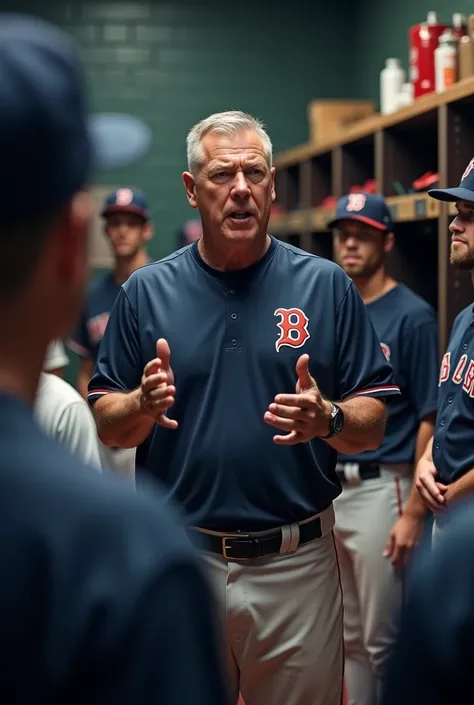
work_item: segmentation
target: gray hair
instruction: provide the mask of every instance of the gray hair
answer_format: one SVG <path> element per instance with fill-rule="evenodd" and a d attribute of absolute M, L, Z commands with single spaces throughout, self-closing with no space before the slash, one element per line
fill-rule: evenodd
<path fill-rule="evenodd" d="M 263 123 L 258 119 L 249 114 L 242 111 L 226 111 L 213 114 L 197 123 L 189 132 L 186 139 L 187 153 L 188 169 L 192 174 L 196 175 L 202 162 L 202 152 L 201 145 L 202 141 L 207 134 L 211 132 L 216 132 L 231 135 L 241 132 L 252 131 L 256 133 L 260 138 L 263 144 L 266 159 L 269 167 L 272 168 L 272 143 Z"/>

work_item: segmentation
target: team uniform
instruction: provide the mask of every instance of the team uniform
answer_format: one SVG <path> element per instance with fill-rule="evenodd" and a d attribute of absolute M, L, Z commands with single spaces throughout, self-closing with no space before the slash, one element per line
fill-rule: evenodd
<path fill-rule="evenodd" d="M 109 272 L 93 282 L 88 293 L 83 313 L 76 331 L 68 342 L 69 348 L 84 359 L 96 360 L 100 344 L 113 306 L 120 290 L 120 286 L 116 281 L 113 272 Z M 120 188 L 110 194 L 105 200 L 101 215 L 105 217 L 115 212 L 126 212 L 135 214 L 146 220 L 150 219 L 147 201 L 142 193 L 126 188 Z M 135 449 L 123 449 L 107 447 L 99 441 L 99 445 L 103 464 L 124 476 L 133 476 L 135 469 Z"/>
<path fill-rule="evenodd" d="M 97 470 L 101 470 L 101 461 L 96 426 L 89 407 L 87 403 L 75 389 L 64 380 L 55 375 L 43 372 L 40 377 L 35 402 L 35 415 L 39 424 L 47 434 L 58 442 L 64 444 L 71 452 L 80 456 L 85 463 Z"/>
<path fill-rule="evenodd" d="M 457 316 L 453 325 L 448 345 L 441 364 L 439 378 L 438 412 L 432 447 L 433 460 L 441 483 L 449 485 L 474 468 L 474 305 L 470 304 Z M 445 202 L 465 201 L 474 205 L 474 157 L 466 167 L 458 187 L 446 189 L 431 189 L 428 193 L 432 198 Z M 437 515 L 432 529 L 434 538 L 443 522 L 442 517 Z"/>
<path fill-rule="evenodd" d="M 273 239 L 262 260 L 245 269 L 231 272 L 215 271 L 202 260 L 197 242 L 133 273 L 120 292 L 100 347 L 95 373 L 89 385 L 90 403 L 111 392 L 128 392 L 139 386 L 144 365 L 156 356 L 156 340 L 162 336 L 169 342 L 176 389 L 175 403 L 169 413 L 180 425 L 173 432 L 157 425 L 137 453 L 137 465 L 160 481 L 170 497 L 183 507 L 192 540 L 202 549 L 215 589 L 227 635 L 225 645 L 233 696 L 241 689 L 244 699 L 253 705 L 297 705 L 306 701 L 316 705 L 330 705 L 340 702 L 342 679 L 342 602 L 332 530 L 334 521 L 333 502 L 341 490 L 335 469 L 336 453 L 321 438 L 289 448 L 273 442 L 275 431 L 264 422 L 264 413 L 277 393 L 294 393 L 296 378 L 295 364 L 301 354 L 309 353 L 311 372 L 327 399 L 343 400 L 352 395 L 383 397 L 399 394 L 359 293 L 339 266 Z"/>
<path fill-rule="evenodd" d="M 394 569 L 383 553 L 389 533 L 401 514 L 412 485 L 417 433 L 420 421 L 436 411 L 438 366 L 436 315 L 430 306 L 402 284 L 398 285 L 378 300 L 368 304 L 367 308 L 384 352 L 393 369 L 394 378 L 403 394 L 389 405 L 385 439 L 379 449 L 352 456 L 339 456 L 338 468 L 343 486 L 343 493 L 336 499 L 336 522 L 335 533 L 344 599 L 346 676 L 351 702 L 373 704 L 386 660 L 396 635 L 396 619 L 402 595 L 402 573 Z"/>
<path fill-rule="evenodd" d="M 474 468 L 474 307 L 471 303 L 456 317 L 447 348 L 442 360 L 439 377 L 438 415 L 433 442 L 433 462 L 439 474 L 439 482 L 449 485 Z M 443 523 L 439 515 L 435 520 L 434 531 Z"/>
<path fill-rule="evenodd" d="M 393 369 L 394 379 L 402 393 L 389 404 L 385 439 L 378 449 L 353 455 L 339 455 L 337 470 L 344 490 L 335 502 L 336 516 L 335 536 L 338 553 L 344 599 L 345 666 L 350 702 L 356 705 L 372 705 L 376 700 L 383 668 L 396 635 L 397 618 L 402 595 L 402 572 L 396 570 L 383 554 L 390 531 L 401 515 L 412 485 L 417 436 L 420 422 L 437 411 L 438 339 L 436 314 L 430 305 L 401 283 L 366 306 L 384 354 Z M 340 199 L 330 227 L 336 227 L 340 221 L 355 220 L 386 233 L 393 231 L 389 209 L 380 195 L 351 194 Z"/>

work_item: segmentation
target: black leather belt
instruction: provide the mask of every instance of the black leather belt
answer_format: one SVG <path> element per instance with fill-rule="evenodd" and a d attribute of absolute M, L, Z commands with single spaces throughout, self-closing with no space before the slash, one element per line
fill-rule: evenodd
<path fill-rule="evenodd" d="M 269 534 L 258 536 L 242 533 L 225 536 L 219 536 L 203 533 L 189 528 L 188 532 L 193 543 L 198 549 L 218 554 L 229 560 L 248 560 L 279 553 L 282 542 L 282 530 L 279 528 Z M 308 523 L 299 525 L 300 538 L 298 546 L 322 536 L 321 520 L 316 518 Z"/>
<path fill-rule="evenodd" d="M 380 472 L 381 466 L 377 464 L 363 463 L 358 463 L 358 477 L 362 480 L 375 479 L 380 477 Z M 337 469 L 336 471 L 339 479 L 342 484 L 347 484 L 351 481 L 345 474 L 343 469 Z"/>

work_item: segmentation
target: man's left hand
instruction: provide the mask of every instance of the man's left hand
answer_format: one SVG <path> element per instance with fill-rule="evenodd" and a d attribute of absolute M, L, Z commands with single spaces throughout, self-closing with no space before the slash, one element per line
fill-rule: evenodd
<path fill-rule="evenodd" d="M 270 404 L 268 410 L 264 416 L 264 422 L 288 434 L 274 436 L 275 443 L 286 445 L 293 445 L 310 441 L 314 438 L 326 435 L 329 429 L 329 420 L 331 412 L 331 407 L 328 401 L 324 400 L 316 382 L 309 372 L 309 355 L 305 354 L 300 356 L 296 364 L 297 381 L 295 394 L 280 394 L 276 396 L 274 402 Z"/>

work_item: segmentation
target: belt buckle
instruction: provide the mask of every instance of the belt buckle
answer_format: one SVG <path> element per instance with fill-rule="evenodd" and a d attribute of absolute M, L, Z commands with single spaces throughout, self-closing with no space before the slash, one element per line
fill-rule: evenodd
<path fill-rule="evenodd" d="M 242 539 L 251 540 L 250 534 L 234 534 L 232 535 L 223 536 L 221 540 L 221 548 L 223 557 L 227 560 L 233 560 L 234 558 L 227 553 L 233 548 L 231 546 L 227 545 L 227 541 L 232 540 L 237 540 Z M 240 560 L 245 560 L 243 559 L 237 559 Z"/>

